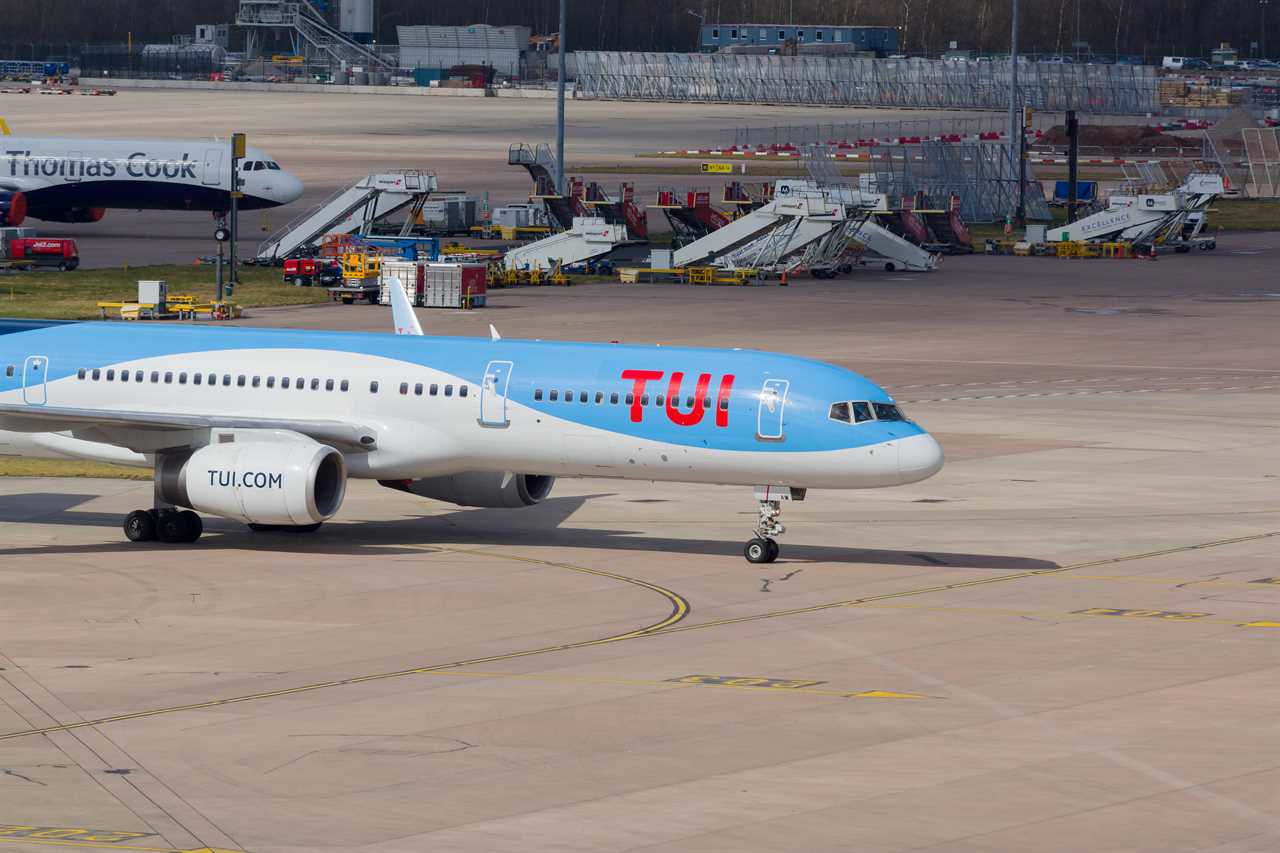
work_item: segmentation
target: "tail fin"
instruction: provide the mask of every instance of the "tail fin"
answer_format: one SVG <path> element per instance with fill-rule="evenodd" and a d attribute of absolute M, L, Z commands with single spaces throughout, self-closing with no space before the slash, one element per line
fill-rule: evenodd
<path fill-rule="evenodd" d="M 423 331 L 415 314 L 404 288 L 403 284 L 399 278 L 390 278 L 388 282 L 388 288 L 393 309 L 393 321 L 396 335 L 423 335 Z"/>

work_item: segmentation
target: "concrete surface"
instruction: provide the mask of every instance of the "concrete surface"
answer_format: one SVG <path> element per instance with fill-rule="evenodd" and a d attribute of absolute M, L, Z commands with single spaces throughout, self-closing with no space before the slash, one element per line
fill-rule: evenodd
<path fill-rule="evenodd" d="M 851 279 L 752 289 L 609 285 L 497 292 L 487 311 L 421 313 L 431 331 L 480 334 L 491 321 L 506 335 L 765 346 L 840 361 L 890 385 L 912 415 L 940 437 L 951 462 L 933 481 L 867 493 L 816 492 L 786 510 L 782 562 L 750 567 L 738 553 L 754 515 L 746 490 L 605 481 L 561 481 L 549 502 L 525 511 L 462 510 L 356 483 L 339 518 L 313 537 L 260 536 L 218 520 L 195 548 L 128 546 L 118 526 L 123 513 L 150 501 L 145 483 L 0 480 L 0 810 L 2 849 L 38 853 L 52 845 L 130 850 L 357 851 L 1045 851 L 1274 851 L 1280 831 L 1280 596 L 1277 414 L 1280 235 L 1225 238 L 1217 252 L 1143 262 L 953 257 L 931 277 L 864 273 Z M 264 312 L 247 322 L 320 328 L 386 326 L 385 309 L 337 306 Z"/>
<path fill-rule="evenodd" d="M 15 134 L 42 136 L 99 136 L 107 138 L 207 138 L 241 131 L 303 181 L 307 190 L 300 200 L 283 208 L 245 213 L 240 221 L 245 258 L 276 230 L 366 174 L 396 168 L 419 168 L 437 172 L 440 190 L 464 190 L 481 197 L 487 192 L 494 206 L 526 201 L 533 185 L 525 169 L 506 165 L 509 145 L 555 141 L 555 99 L 431 98 L 390 98 L 332 93 L 168 91 L 129 89 L 110 97 L 0 94 L 0 110 Z M 572 101 L 567 106 L 567 158 L 568 165 L 633 163 L 636 152 L 719 143 L 736 126 L 819 123 L 913 117 L 919 113 L 887 110 L 838 110 L 810 107 L 738 107 L 726 105 Z M 217 253 L 210 213 L 111 210 L 100 223 L 76 225 L 34 222 L 47 235 L 72 236 L 77 240 L 85 268 L 184 262 Z M 652 201 L 659 185 L 713 187 L 717 199 L 727 178 L 610 174 L 601 180 L 613 192 L 622 181 L 633 180 L 641 201 Z M 666 230 L 665 221 L 655 212 L 652 224 Z"/>

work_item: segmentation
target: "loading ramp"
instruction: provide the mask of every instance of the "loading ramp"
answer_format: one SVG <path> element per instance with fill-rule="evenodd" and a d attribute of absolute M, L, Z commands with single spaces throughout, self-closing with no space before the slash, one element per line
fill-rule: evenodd
<path fill-rule="evenodd" d="M 1151 243 L 1181 229 L 1183 223 L 1195 216 L 1202 225 L 1202 214 L 1214 200 L 1226 190 L 1223 178 L 1215 174 L 1191 174 L 1179 188 L 1169 193 L 1126 195 L 1112 195 L 1106 209 L 1077 221 L 1048 229 L 1047 238 L 1048 242 L 1096 242 L 1129 241 L 1137 243 Z"/>
<path fill-rule="evenodd" d="M 284 227 L 259 247 L 257 257 L 258 263 L 276 263 L 314 249 L 322 238 L 336 234 L 370 234 L 374 223 L 404 211 L 408 212 L 401 229 L 401 236 L 407 236 L 431 193 L 438 188 L 435 174 L 413 170 L 368 175 L 348 188 L 339 192 Z"/>

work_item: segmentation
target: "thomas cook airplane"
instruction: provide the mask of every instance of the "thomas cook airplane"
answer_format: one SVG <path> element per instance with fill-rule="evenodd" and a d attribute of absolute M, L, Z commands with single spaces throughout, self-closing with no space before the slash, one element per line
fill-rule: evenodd
<path fill-rule="evenodd" d="M 753 486 L 760 517 L 744 554 L 751 563 L 775 561 L 783 502 L 804 499 L 808 490 L 888 487 L 924 480 L 940 470 L 944 458 L 936 440 L 905 416 L 885 390 L 853 372 L 826 363 L 756 351 L 506 340 L 491 328 L 490 339 L 425 337 L 401 288 L 392 286 L 396 335 L 231 328 L 140 328 L 132 324 L 3 320 L 0 330 L 0 454 L 86 459 L 155 468 L 155 507 L 131 512 L 123 521 L 131 541 L 194 542 L 203 532 L 199 512 L 246 522 L 253 529 L 313 530 L 340 511 L 348 477 L 376 480 L 387 487 L 467 507 L 532 506 L 547 496 L 557 475 Z"/>
<path fill-rule="evenodd" d="M 52 222 L 85 223 L 100 221 L 107 209 L 198 211 L 226 212 L 230 205 L 231 168 L 230 145 L 212 140 L 116 140 L 9 136 L 6 124 L 0 123 L 0 226 L 21 224 L 26 217 Z M 250 147 L 239 168 L 242 190 L 241 209 L 248 210 L 281 206 L 296 200 L 302 194 L 302 183 L 264 152 Z"/>

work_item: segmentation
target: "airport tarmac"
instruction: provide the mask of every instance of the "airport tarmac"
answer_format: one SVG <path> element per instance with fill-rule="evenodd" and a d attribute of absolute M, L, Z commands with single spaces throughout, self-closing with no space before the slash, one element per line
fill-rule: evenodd
<path fill-rule="evenodd" d="M 747 289 L 614 285 L 498 291 L 485 311 L 419 313 L 430 332 L 479 335 L 492 322 L 507 336 L 757 346 L 838 361 L 883 382 L 944 445 L 950 462 L 932 481 L 863 493 L 818 492 L 786 508 L 782 561 L 753 567 L 739 553 L 755 513 L 746 490 L 610 481 L 561 481 L 548 502 L 524 511 L 461 510 L 357 482 L 339 518 L 311 537 L 262 536 L 214 519 L 197 547 L 129 546 L 118 527 L 123 513 L 150 502 L 149 484 L 114 481 L 0 480 L 0 822 L 0 850 L 94 849 L 262 851 L 974 851 L 1274 851 L 1280 830 L 1280 596 L 1277 411 L 1280 234 L 1224 236 L 1218 251 L 1144 261 L 952 258 L 933 276 L 863 272 L 849 279 Z M 262 311 L 247 324 L 386 329 L 386 308 L 322 306 Z"/>
<path fill-rule="evenodd" d="M 208 138 L 240 131 L 302 180 L 307 190 L 299 201 L 283 208 L 245 213 L 240 223 L 245 258 L 279 228 L 367 174 L 397 168 L 419 168 L 437 173 L 440 190 L 464 190 L 480 198 L 487 192 L 494 206 L 525 201 L 533 186 L 525 169 L 506 165 L 510 144 L 553 142 L 555 134 L 555 101 L 547 99 L 469 98 L 410 98 L 358 95 L 137 90 L 122 89 L 113 97 L 44 97 L 0 93 L 0 113 L 16 134 L 39 136 L 99 136 L 105 138 Z M 699 104 L 569 101 L 566 160 L 572 168 L 584 163 L 616 165 L 635 162 L 634 154 L 675 146 L 709 146 L 732 138 L 733 128 L 918 118 L 919 111 Z M 46 234 L 76 238 L 85 268 L 184 262 L 216 253 L 209 213 L 109 211 L 102 222 L 82 225 L 36 223 Z M 651 202 L 658 186 L 721 187 L 727 179 L 716 176 L 670 176 L 610 174 L 601 182 L 613 192 L 621 181 L 634 181 L 641 201 Z"/>

